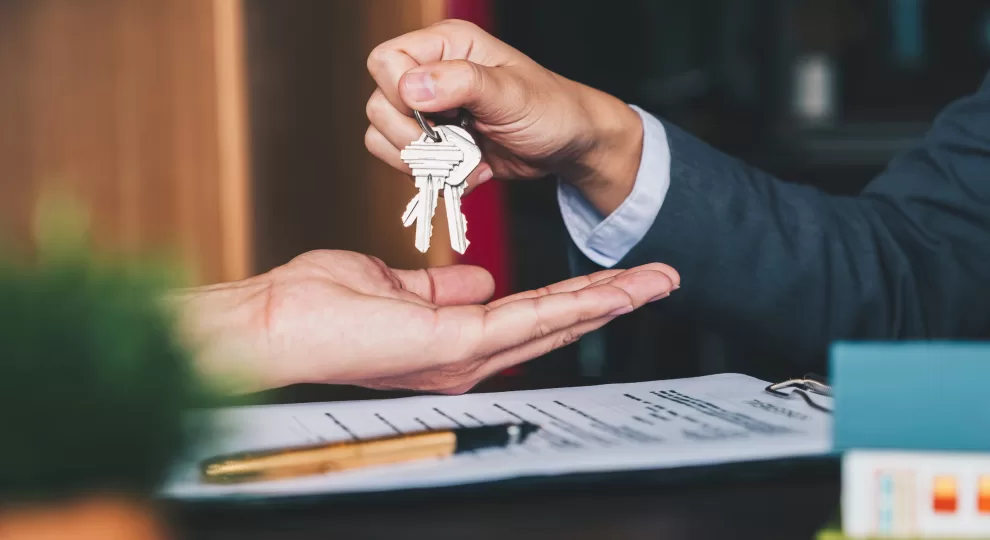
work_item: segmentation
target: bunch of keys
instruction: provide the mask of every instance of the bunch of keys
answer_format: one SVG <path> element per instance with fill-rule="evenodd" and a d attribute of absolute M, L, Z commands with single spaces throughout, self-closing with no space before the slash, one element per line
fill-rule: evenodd
<path fill-rule="evenodd" d="M 400 153 L 400 157 L 411 169 L 419 192 L 409 203 L 402 217 L 403 226 L 408 227 L 416 223 L 416 248 L 423 253 L 429 250 L 432 233 L 432 220 L 436 210 L 440 190 L 444 190 L 444 195 L 451 246 L 454 251 L 463 255 L 469 244 L 466 236 L 467 222 L 461 211 L 461 197 L 466 186 L 466 179 L 481 161 L 481 153 L 473 138 L 462 126 L 443 125 L 432 128 L 425 120 L 419 111 L 415 111 L 416 118 L 424 133 L 420 138 L 404 148 Z"/>

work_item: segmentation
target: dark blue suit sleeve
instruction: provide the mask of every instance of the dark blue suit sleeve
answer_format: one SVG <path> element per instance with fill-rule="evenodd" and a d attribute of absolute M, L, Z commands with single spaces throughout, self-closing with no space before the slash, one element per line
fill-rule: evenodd
<path fill-rule="evenodd" d="M 941 112 L 921 144 L 896 158 L 858 197 L 832 196 L 810 187 L 782 182 L 719 152 L 671 124 L 666 125 L 672 160 L 670 189 L 650 232 L 618 266 L 622 268 L 655 260 L 670 264 L 682 274 L 682 288 L 659 306 L 696 321 L 741 344 L 759 344 L 808 367 L 823 356 L 830 342 L 840 339 L 971 338 L 984 336 L 990 325 L 990 77 L 977 92 L 954 103 Z"/>

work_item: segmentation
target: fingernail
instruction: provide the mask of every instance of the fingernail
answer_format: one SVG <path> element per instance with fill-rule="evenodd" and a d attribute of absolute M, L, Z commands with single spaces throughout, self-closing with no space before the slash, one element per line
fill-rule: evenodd
<path fill-rule="evenodd" d="M 608 314 L 611 316 L 618 316 L 626 314 L 632 312 L 634 308 L 631 306 L 625 306 L 612 311 Z"/>
<path fill-rule="evenodd" d="M 674 285 L 672 289 L 673 290 L 677 290 L 681 287 L 678 285 Z"/>
<path fill-rule="evenodd" d="M 404 84 L 409 94 L 409 97 L 416 101 L 422 102 L 431 100 L 435 98 L 435 81 L 430 72 L 410 72 L 405 75 Z"/>
<path fill-rule="evenodd" d="M 670 296 L 670 292 L 668 292 L 656 296 L 650 299 L 649 302 L 652 302 L 660 300 Z"/>
<path fill-rule="evenodd" d="M 478 180 L 480 184 L 489 180 L 493 177 L 493 171 L 489 168 L 484 169 L 479 175 Z"/>

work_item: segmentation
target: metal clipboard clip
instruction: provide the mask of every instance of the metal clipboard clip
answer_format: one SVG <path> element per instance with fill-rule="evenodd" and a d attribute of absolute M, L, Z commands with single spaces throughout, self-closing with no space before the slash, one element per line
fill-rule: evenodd
<path fill-rule="evenodd" d="M 831 414 L 832 410 L 817 403 L 813 400 L 810 394 L 814 394 L 829 397 L 833 396 L 831 387 L 824 382 L 824 378 L 815 374 L 806 374 L 804 378 L 796 379 L 791 379 L 769 385 L 765 388 L 766 392 L 778 397 L 789 398 L 792 394 L 796 394 L 803 398 L 810 407 L 819 411 Z M 790 392 L 783 391 L 790 388 Z"/>

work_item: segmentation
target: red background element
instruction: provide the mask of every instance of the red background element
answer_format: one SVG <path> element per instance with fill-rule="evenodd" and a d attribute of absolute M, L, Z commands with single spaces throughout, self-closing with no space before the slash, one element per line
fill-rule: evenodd
<path fill-rule="evenodd" d="M 490 181 L 475 190 L 462 200 L 462 210 L 468 222 L 468 234 L 471 244 L 465 254 L 458 259 L 460 263 L 481 266 L 490 272 L 494 277 L 496 286 L 494 298 L 500 298 L 512 292 L 512 282 L 504 186 L 496 181 Z M 469 21 L 478 25 L 490 33 L 494 33 L 494 2 L 490 0 L 447 0 L 447 17 Z"/>
<path fill-rule="evenodd" d="M 508 233 L 506 196 L 504 187 L 499 181 L 489 181 L 475 190 L 462 200 L 462 210 L 468 222 L 468 234 L 471 244 L 465 254 L 459 258 L 459 262 L 483 267 L 493 275 L 495 283 L 494 298 L 501 298 L 513 291 Z M 490 33 L 495 34 L 494 0 L 447 0 L 447 17 L 472 22 Z M 513 376 L 521 374 L 520 367 L 513 367 L 501 372 L 501 376 Z"/>

